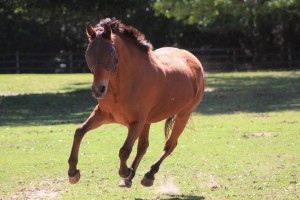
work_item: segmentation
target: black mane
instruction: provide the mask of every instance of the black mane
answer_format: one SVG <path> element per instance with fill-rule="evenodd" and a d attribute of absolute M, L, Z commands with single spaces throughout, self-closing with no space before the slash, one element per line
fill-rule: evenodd
<path fill-rule="evenodd" d="M 152 50 L 153 48 L 151 43 L 146 40 L 144 34 L 142 33 L 137 29 L 131 26 L 128 26 L 122 23 L 121 21 L 114 18 L 105 18 L 107 19 L 102 19 L 97 26 L 98 29 L 103 28 L 104 25 L 108 25 L 111 29 L 113 33 L 119 35 L 119 36 L 123 36 L 130 39 L 142 50 L 147 52 L 148 50 Z"/>

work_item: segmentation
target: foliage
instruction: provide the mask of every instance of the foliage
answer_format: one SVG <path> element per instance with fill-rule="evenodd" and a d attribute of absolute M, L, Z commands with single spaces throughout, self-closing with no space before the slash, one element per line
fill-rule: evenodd
<path fill-rule="evenodd" d="M 232 29 L 237 28 L 236 25 L 241 25 L 246 28 L 252 20 L 252 23 L 256 23 L 255 19 L 260 15 L 267 15 L 273 12 L 279 11 L 283 11 L 290 13 L 290 15 L 296 15 L 300 5 L 298 1 L 294 0 L 283 1 L 281 0 L 247 0 L 243 1 L 237 0 L 179 0 L 173 1 L 163 0 L 159 0 L 155 2 L 154 7 L 158 14 L 164 14 L 169 18 L 174 17 L 179 20 L 183 20 L 185 22 L 189 24 L 198 24 L 204 27 L 209 26 L 214 23 L 222 17 L 230 17 L 235 21 L 223 21 L 227 24 L 222 28 L 227 28 Z"/>
<path fill-rule="evenodd" d="M 299 190 L 300 140 L 299 129 L 300 75 L 298 71 L 279 72 L 225 73 L 209 74 L 207 78 L 208 89 L 201 104 L 194 114 L 188 126 L 180 138 L 178 145 L 173 154 L 165 160 L 156 178 L 154 187 L 144 188 L 139 183 L 143 176 L 162 151 L 164 142 L 163 123 L 154 124 L 150 130 L 150 146 L 138 170 L 131 189 L 118 188 L 117 184 L 120 179 L 117 172 L 119 164 L 118 152 L 126 137 L 126 128 L 119 125 L 106 125 L 88 133 L 82 141 L 79 158 L 79 165 L 82 177 L 78 184 L 70 185 L 67 179 L 68 159 L 75 128 L 86 118 L 96 102 L 91 97 L 89 85 L 92 80 L 91 74 L 38 75 L 0 75 L 0 147 L 1 151 L 0 162 L 0 199 L 96 199 L 100 197 L 104 199 L 264 199 L 298 199 L 300 195 Z"/>
<path fill-rule="evenodd" d="M 39 1 L 30 1 L 22 0 L 12 1 L 0 0 L 0 16 L 2 20 L 0 22 L 0 38 L 7 38 L 0 47 L 0 52 L 12 52 L 18 50 L 24 52 L 57 52 L 61 50 L 68 51 L 84 51 L 87 41 L 85 34 L 85 23 L 90 22 L 95 25 L 101 18 L 110 17 L 115 17 L 122 20 L 127 24 L 131 24 L 147 33 L 147 37 L 155 43 L 160 43 L 173 34 L 165 32 L 167 36 L 156 37 L 156 33 L 162 26 L 167 25 L 167 20 L 163 17 L 155 17 L 151 8 L 152 0 L 143 1 L 129 0 L 123 1 L 113 0 L 109 1 L 103 0 L 93 1 L 67 0 L 57 1 L 53 0 Z M 160 26 L 154 26 L 153 21 Z"/>
<path fill-rule="evenodd" d="M 29 52 L 47 52 L 56 53 L 63 51 L 84 52 L 87 44 L 85 33 L 85 23 L 90 22 L 95 25 L 100 18 L 113 17 L 120 19 L 129 25 L 133 25 L 143 32 L 156 48 L 163 46 L 179 46 L 185 48 L 198 48 L 209 47 L 222 48 L 231 47 L 241 48 L 256 55 L 261 51 L 265 53 L 270 46 L 285 54 L 289 51 L 300 50 L 300 0 L 176 0 L 172 1 L 164 0 L 147 0 L 143 1 L 135 0 L 96 0 L 83 1 L 77 0 L 46 0 L 42 1 L 34 0 L 29 1 L 23 0 L 0 0 L 0 37 L 4 39 L 0 40 L 0 53 Z"/>
<path fill-rule="evenodd" d="M 263 46 L 268 46 L 276 45 L 284 47 L 284 46 L 291 45 L 296 41 L 300 43 L 300 0 L 289 0 L 285 1 L 279 0 L 247 0 L 243 1 L 239 0 L 179 0 L 173 1 L 163 0 L 159 0 L 154 3 L 154 8 L 157 15 L 161 14 L 169 18 L 174 18 L 188 24 L 193 24 L 198 25 L 199 29 L 213 32 L 238 33 L 242 33 L 246 38 L 250 39 L 250 44 L 254 47 L 259 48 Z M 243 46 L 250 46 L 245 39 L 239 43 Z"/>

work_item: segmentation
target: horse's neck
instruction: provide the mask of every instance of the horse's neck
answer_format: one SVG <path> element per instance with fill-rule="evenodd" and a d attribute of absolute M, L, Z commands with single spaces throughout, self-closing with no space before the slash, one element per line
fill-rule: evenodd
<path fill-rule="evenodd" d="M 147 64 L 148 60 L 148 55 L 146 52 L 142 52 L 139 48 L 129 41 L 127 41 L 119 36 L 114 36 L 114 42 L 116 47 L 119 63 L 118 61 L 117 71 L 116 75 L 121 76 L 126 75 L 127 77 L 126 78 L 130 80 L 134 74 L 135 72 L 140 71 L 140 67 L 147 67 L 145 66 L 141 66 L 141 63 L 142 62 L 137 62 L 138 59 L 143 60 L 144 64 Z"/>
<path fill-rule="evenodd" d="M 126 91 L 128 87 L 132 87 L 133 84 L 135 84 L 136 74 L 137 72 L 141 73 L 141 67 L 147 67 L 145 66 L 141 66 L 141 63 L 136 61 L 139 59 L 144 59 L 144 63 L 147 63 L 148 58 L 148 54 L 144 52 L 143 52 L 137 47 L 129 41 L 127 41 L 119 36 L 115 35 L 113 38 L 113 41 L 115 45 L 117 53 L 118 59 L 118 63 L 116 72 L 113 75 L 110 81 L 111 82 L 111 86 L 114 94 L 114 98 L 117 98 L 118 95 Z"/>
<path fill-rule="evenodd" d="M 147 57 L 148 56 L 147 53 L 146 53 L 142 51 L 134 44 L 126 39 L 124 39 L 119 36 L 115 36 L 114 38 L 114 42 L 116 46 L 117 51 L 120 64 L 125 64 L 127 68 L 132 68 L 139 67 L 141 66 L 135 66 L 132 61 L 136 59 L 143 59 Z"/>

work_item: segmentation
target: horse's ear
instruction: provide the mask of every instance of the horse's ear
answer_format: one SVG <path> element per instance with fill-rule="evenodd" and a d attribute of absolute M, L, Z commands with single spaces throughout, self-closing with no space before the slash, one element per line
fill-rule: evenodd
<path fill-rule="evenodd" d="M 104 39 L 111 40 L 111 28 L 106 24 L 105 23 L 103 33 L 101 34 Z"/>
<path fill-rule="evenodd" d="M 91 24 L 89 23 L 87 23 L 86 26 L 86 33 L 89 39 L 89 40 L 93 40 L 95 38 L 96 34 L 96 33 Z"/>

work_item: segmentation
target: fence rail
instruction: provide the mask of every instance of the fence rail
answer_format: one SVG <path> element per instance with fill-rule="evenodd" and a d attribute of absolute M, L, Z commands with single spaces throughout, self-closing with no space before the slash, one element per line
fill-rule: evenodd
<path fill-rule="evenodd" d="M 189 49 L 195 55 L 196 55 L 208 71 L 221 70 L 240 71 L 254 69 L 279 69 L 286 68 L 284 69 L 296 68 L 300 68 L 300 52 L 294 51 L 290 49 L 286 52 L 281 52 L 278 50 L 268 49 L 263 52 L 259 53 L 254 53 L 248 50 L 239 49 L 235 48 L 230 48 L 226 49 Z"/>
<path fill-rule="evenodd" d="M 290 49 L 286 52 L 282 52 L 271 49 L 261 53 L 253 53 L 247 50 L 232 48 L 226 49 L 189 49 L 202 63 L 207 71 L 224 70 L 234 71 L 254 69 L 264 69 L 269 68 L 273 69 L 280 68 L 300 68 L 300 52 L 294 51 Z M 56 53 L 23 53 L 18 51 L 14 53 L 0 54 L 0 73 L 58 73 L 62 72 L 66 73 L 79 72 L 88 72 L 84 57 L 84 53 L 64 52 Z"/>
<path fill-rule="evenodd" d="M 43 72 L 46 73 L 75 72 L 83 72 L 87 71 L 86 64 L 85 65 L 84 55 L 81 54 L 83 53 L 65 52 L 56 54 L 54 53 L 28 53 L 14 52 L 16 53 L 4 54 L 0 54 L 0 73 L 19 73 L 34 72 L 39 73 Z"/>

